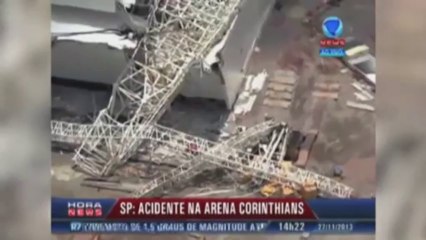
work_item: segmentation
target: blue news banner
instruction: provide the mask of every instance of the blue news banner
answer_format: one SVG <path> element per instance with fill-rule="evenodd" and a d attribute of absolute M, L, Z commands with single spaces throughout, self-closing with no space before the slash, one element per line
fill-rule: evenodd
<path fill-rule="evenodd" d="M 51 227 L 53 233 L 149 233 L 183 233 L 187 232 L 210 233 L 215 233 L 219 234 L 226 233 L 300 233 L 307 232 L 321 234 L 336 234 L 369 233 L 371 234 L 375 232 L 375 199 L 317 199 L 306 202 L 313 211 L 318 220 L 291 220 L 287 219 L 267 221 L 263 220 L 233 221 L 206 221 L 200 220 L 176 221 L 152 221 L 132 219 L 134 220 L 123 220 L 111 219 L 109 216 L 110 211 L 117 201 L 113 199 L 93 199 L 93 201 L 100 202 L 104 211 L 101 217 L 93 218 L 72 218 L 68 217 L 66 204 L 70 199 L 52 198 L 52 220 Z M 74 201 L 80 201 L 83 199 L 72 199 Z M 90 201 L 88 198 L 83 201 Z"/>
<path fill-rule="evenodd" d="M 214 234 L 231 233 L 302 233 L 304 232 L 328 234 L 375 233 L 375 221 L 309 221 L 260 221 L 212 221 L 206 222 L 202 221 L 174 222 L 138 222 L 134 221 L 130 222 L 124 221 L 105 222 L 67 221 L 52 221 L 52 232 L 57 233 L 141 233 L 145 234 L 168 233 L 189 233 L 193 232 Z"/>

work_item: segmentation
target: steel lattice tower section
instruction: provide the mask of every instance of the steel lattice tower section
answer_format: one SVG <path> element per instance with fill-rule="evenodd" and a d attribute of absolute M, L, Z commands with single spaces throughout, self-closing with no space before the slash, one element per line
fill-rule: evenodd
<path fill-rule="evenodd" d="M 167 186 L 168 184 L 180 182 L 191 179 L 205 170 L 206 162 L 202 160 L 202 156 L 192 156 L 179 166 L 170 171 L 165 173 L 158 177 L 142 185 L 133 193 L 133 197 L 147 197 L 156 196 L 159 190 Z M 253 145 L 260 141 L 260 139 L 272 131 L 276 127 L 280 125 L 272 121 L 267 121 L 249 128 L 242 133 L 238 133 L 228 139 L 220 143 L 213 148 L 220 149 L 225 146 L 229 146 L 238 148 L 242 148 L 248 145 Z"/>
<path fill-rule="evenodd" d="M 151 0 L 145 5 L 151 9 L 147 19 L 147 31 L 139 41 L 130 61 L 123 73 L 114 86 L 112 95 L 108 106 L 100 112 L 91 129 L 87 132 L 84 140 L 74 157 L 75 163 L 90 174 L 97 176 L 109 175 L 118 166 L 125 163 L 127 159 L 133 155 L 142 142 L 142 136 L 148 134 L 149 125 L 157 121 L 177 94 L 186 74 L 191 66 L 199 62 L 223 36 L 228 29 L 239 7 L 240 0 Z M 121 126 L 120 131 L 115 131 L 110 125 Z M 95 139 L 99 135 L 107 135 L 111 137 Z"/>
<path fill-rule="evenodd" d="M 301 186 L 309 181 L 315 182 L 322 195 L 340 198 L 350 198 L 354 189 L 333 179 L 311 171 L 293 166 L 283 171 L 282 167 L 273 163 L 262 161 L 265 156 L 261 155 L 256 155 L 239 150 L 230 146 L 211 141 L 162 126 L 156 125 L 150 125 L 146 127 L 146 134 L 142 135 L 130 134 L 130 138 L 141 141 L 146 140 L 162 144 L 170 148 L 175 152 L 186 153 L 189 145 L 197 145 L 197 160 L 244 174 L 251 174 L 253 177 L 284 184 L 289 182 Z M 110 139 L 114 137 L 121 137 L 123 133 L 128 129 L 124 126 L 111 125 L 97 126 L 55 121 L 51 121 L 51 128 L 52 140 L 73 143 L 81 142 L 84 137 L 86 141 L 99 141 L 99 139 Z M 92 135 L 89 139 L 86 134 L 91 131 L 98 135 Z M 132 131 L 137 132 L 140 127 L 136 126 Z M 93 127 L 98 129 L 93 131 Z"/>

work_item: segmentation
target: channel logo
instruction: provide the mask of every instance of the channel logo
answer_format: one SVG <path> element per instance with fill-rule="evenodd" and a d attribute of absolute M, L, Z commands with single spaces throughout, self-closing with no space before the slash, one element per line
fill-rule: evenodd
<path fill-rule="evenodd" d="M 76 217 L 80 218 L 93 217 L 102 217 L 103 213 L 102 208 L 102 206 L 100 202 L 94 202 L 78 201 L 74 201 L 72 202 L 68 202 L 67 204 L 68 210 L 67 208 L 67 213 L 68 217 Z"/>
<path fill-rule="evenodd" d="M 322 28 L 324 35 L 328 38 L 335 39 L 341 37 L 341 36 L 343 32 L 343 23 L 341 19 L 335 16 L 331 16 L 329 17 L 328 17 L 323 21 Z"/>
<path fill-rule="evenodd" d="M 340 38 L 343 33 L 343 21 L 339 18 L 335 16 L 331 16 L 326 18 L 325 18 L 322 24 L 322 28 L 325 38 L 320 40 L 320 49 L 319 53 L 321 57 L 331 58 L 336 57 L 345 57 L 345 51 L 344 49 L 346 42 L 344 38 Z"/>

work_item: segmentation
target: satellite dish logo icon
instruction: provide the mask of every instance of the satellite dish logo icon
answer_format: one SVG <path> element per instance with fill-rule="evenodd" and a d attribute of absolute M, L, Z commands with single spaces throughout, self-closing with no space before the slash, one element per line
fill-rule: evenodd
<path fill-rule="evenodd" d="M 328 17 L 323 21 L 322 28 L 324 35 L 329 38 L 337 38 L 341 36 L 343 32 L 343 23 L 340 18 L 339 18 L 335 16 L 330 16 L 332 17 Z"/>

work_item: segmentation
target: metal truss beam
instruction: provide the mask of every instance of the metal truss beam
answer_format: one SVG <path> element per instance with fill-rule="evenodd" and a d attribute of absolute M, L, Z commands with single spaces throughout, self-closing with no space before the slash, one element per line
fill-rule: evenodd
<path fill-rule="evenodd" d="M 176 151 L 187 153 L 189 146 L 197 146 L 196 156 L 200 161 L 205 162 L 245 174 L 259 178 L 284 184 L 290 182 L 300 186 L 307 182 L 312 181 L 316 183 L 318 188 L 323 195 L 341 198 L 348 198 L 352 196 L 353 189 L 335 180 L 313 172 L 293 166 L 289 167 L 288 171 L 284 172 L 278 164 L 271 162 L 263 162 L 264 156 L 256 155 L 249 153 L 227 146 L 217 147 L 218 143 L 194 136 L 165 127 L 157 125 L 150 125 L 145 128 L 147 133 L 143 135 L 131 134 L 127 137 L 138 139 L 151 141 L 165 145 Z M 77 123 L 72 126 L 66 126 L 68 123 L 51 121 L 52 133 L 53 139 L 61 139 L 70 138 L 70 135 L 62 136 L 66 134 L 84 133 L 85 126 L 81 126 L 80 130 Z M 113 136 L 104 133 L 114 133 L 115 137 L 120 136 L 120 132 L 124 133 L 127 128 L 115 126 L 100 126 L 88 125 L 86 127 L 97 128 L 96 132 L 100 134 L 92 137 L 94 140 L 103 139 L 109 139 Z M 92 161 L 88 168 L 89 172 L 91 168 L 96 169 L 98 162 Z M 136 126 L 135 132 L 138 130 L 138 126 Z M 76 138 L 81 139 L 78 135 Z M 62 130 L 63 127 L 66 131 Z"/>
<path fill-rule="evenodd" d="M 84 169 L 91 168 L 93 175 L 102 176 L 109 175 L 119 166 L 125 163 L 137 150 L 141 144 L 144 136 L 150 132 L 146 130 L 151 123 L 155 123 L 178 93 L 186 74 L 192 66 L 201 60 L 224 35 L 238 10 L 240 0 L 174 0 L 150 0 L 146 5 L 151 9 L 149 14 L 146 18 L 148 25 L 147 31 L 138 43 L 131 60 L 114 86 L 112 95 L 108 106 L 100 112 L 92 127 L 87 131 L 81 146 L 74 157 L 74 162 Z M 121 131 L 117 132 L 109 127 L 103 128 L 97 127 L 110 125 L 120 126 Z M 108 133 L 111 138 L 95 138 L 96 135 Z"/>
<path fill-rule="evenodd" d="M 182 164 L 169 172 L 167 172 L 156 178 L 142 185 L 133 193 L 133 197 L 152 197 L 159 193 L 162 189 L 168 185 L 186 181 L 194 177 L 202 172 L 206 169 L 206 165 L 209 165 L 197 156 L 193 156 L 192 158 L 188 159 Z M 241 133 L 238 133 L 226 140 L 216 145 L 214 148 L 219 149 L 228 146 L 242 148 L 246 146 L 255 144 L 263 137 L 272 131 L 272 129 L 280 125 L 271 121 L 267 121 L 252 127 Z"/>

